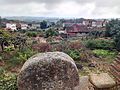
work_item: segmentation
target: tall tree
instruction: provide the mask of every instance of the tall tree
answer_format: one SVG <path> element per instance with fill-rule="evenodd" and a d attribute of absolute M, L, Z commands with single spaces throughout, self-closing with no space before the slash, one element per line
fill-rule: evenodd
<path fill-rule="evenodd" d="M 112 20 L 107 24 L 106 25 L 106 29 L 105 36 L 108 37 L 115 37 L 115 35 L 118 35 L 116 34 L 120 32 L 120 20 L 116 19 L 114 19 Z"/>
<path fill-rule="evenodd" d="M 41 29 L 46 29 L 47 27 L 47 22 L 46 21 L 42 21 L 40 24 Z"/>
<path fill-rule="evenodd" d="M 8 46 L 8 45 L 10 41 L 11 35 L 7 32 L 3 30 L 0 30 L 0 45 L 3 52 L 4 50 L 4 46 Z"/>
<path fill-rule="evenodd" d="M 119 51 L 120 51 L 120 20 L 116 19 L 115 20 L 111 20 L 106 26 L 106 33 L 105 33 L 107 37 L 110 37 L 114 39 L 116 49 Z"/>

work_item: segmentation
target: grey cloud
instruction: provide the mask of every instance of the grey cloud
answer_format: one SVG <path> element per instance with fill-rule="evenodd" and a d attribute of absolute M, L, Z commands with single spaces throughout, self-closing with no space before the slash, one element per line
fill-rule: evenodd
<path fill-rule="evenodd" d="M 47 6 L 46 7 L 50 8 L 48 7 L 54 7 L 54 5 L 56 5 L 62 2 L 66 2 L 73 1 L 78 3 L 79 4 L 93 3 L 97 4 L 96 5 L 96 7 L 110 7 L 114 6 L 112 7 L 116 6 L 120 6 L 120 0 L 0 0 L 0 3 L 7 4 L 20 4 L 33 3 L 31 2 L 36 3 L 43 3 Z"/>
<path fill-rule="evenodd" d="M 103 13 L 105 13 L 101 10 L 107 8 L 111 9 L 112 12 L 112 9 L 116 7 L 116 8 L 120 8 L 120 0 L 0 0 L 0 8 L 2 8 L 2 6 L 7 6 L 11 7 L 9 6 L 19 5 L 19 7 L 22 7 L 23 4 L 36 3 L 42 5 L 40 4 L 44 4 L 46 9 L 48 10 L 48 12 L 44 12 L 44 14 L 49 14 L 54 13 L 53 10 L 53 9 L 58 7 L 56 6 L 61 4 L 59 3 L 64 3 L 72 1 L 73 2 L 75 2 L 81 6 L 84 6 L 84 4 L 88 4 L 93 3 L 95 4 L 95 8 L 93 12 L 91 12 L 91 14 L 96 15 L 98 15 Z M 120 14 L 120 13 L 119 9 L 118 12 L 116 9 L 116 13 L 119 14 Z M 73 5 L 72 7 L 74 7 Z"/>

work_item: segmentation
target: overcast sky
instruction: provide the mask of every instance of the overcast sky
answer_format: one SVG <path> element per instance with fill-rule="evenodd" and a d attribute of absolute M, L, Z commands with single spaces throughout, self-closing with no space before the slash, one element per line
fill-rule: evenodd
<path fill-rule="evenodd" d="M 120 18 L 120 0 L 0 0 L 0 15 L 3 16 L 39 16 L 56 17 L 73 17 L 94 18 Z"/>

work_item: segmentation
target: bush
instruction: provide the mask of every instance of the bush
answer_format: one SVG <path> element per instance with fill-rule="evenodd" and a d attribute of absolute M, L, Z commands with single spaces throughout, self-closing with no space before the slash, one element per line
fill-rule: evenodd
<path fill-rule="evenodd" d="M 113 41 L 103 40 L 89 40 L 85 42 L 86 47 L 89 48 L 93 50 L 94 49 L 99 49 L 112 50 L 115 48 L 114 43 Z"/>
<path fill-rule="evenodd" d="M 93 52 L 96 56 L 100 57 L 98 56 L 107 57 L 111 57 L 111 58 L 116 56 L 117 54 L 117 53 L 112 51 L 99 49 L 97 50 L 93 50 Z"/>
<path fill-rule="evenodd" d="M 14 56 L 15 57 L 12 57 L 9 61 L 10 64 L 15 65 L 23 64 L 26 60 L 36 53 L 37 52 L 35 52 L 32 50 L 28 48 L 28 49 L 22 51 L 18 51 Z"/>
<path fill-rule="evenodd" d="M 78 50 L 79 51 L 83 48 L 84 48 L 83 44 L 82 43 L 78 41 L 70 42 L 66 41 L 68 42 L 61 42 L 58 44 L 51 45 L 54 46 L 51 48 L 55 51 L 59 51 L 66 52 L 70 50 Z"/>
<path fill-rule="evenodd" d="M 27 32 L 27 34 L 26 32 L 27 36 L 32 37 L 36 37 L 37 36 L 37 32 Z"/>
<path fill-rule="evenodd" d="M 6 48 L 3 50 L 6 52 L 14 51 L 14 47 L 10 46 Z"/>
<path fill-rule="evenodd" d="M 18 90 L 17 87 L 17 76 L 15 74 L 11 74 L 5 73 L 1 75 L 0 76 L 0 90 Z"/>
<path fill-rule="evenodd" d="M 52 50 L 55 51 L 59 51 L 64 52 L 68 51 L 68 42 L 65 42 L 63 41 L 58 44 L 52 44 Z"/>
<path fill-rule="evenodd" d="M 57 33 L 59 32 L 52 29 L 50 29 L 45 32 L 45 36 L 46 38 L 54 36 L 58 36 L 59 33 Z"/>
<path fill-rule="evenodd" d="M 82 43 L 78 41 L 76 41 L 68 43 L 68 48 L 72 50 L 80 50 L 81 48 L 85 48 L 84 47 Z"/>
<path fill-rule="evenodd" d="M 69 50 L 67 53 L 69 56 L 75 60 L 80 60 L 80 55 L 79 51 L 75 50 Z"/>
<path fill-rule="evenodd" d="M 41 44 L 36 44 L 32 46 L 32 49 L 39 52 L 46 52 L 51 51 L 51 45 L 48 43 L 39 43 Z"/>

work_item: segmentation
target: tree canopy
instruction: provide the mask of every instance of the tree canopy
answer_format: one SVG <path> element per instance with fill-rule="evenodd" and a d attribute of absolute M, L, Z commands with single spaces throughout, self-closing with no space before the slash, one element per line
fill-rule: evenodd
<path fill-rule="evenodd" d="M 111 20 L 106 26 L 106 34 L 105 32 L 106 37 L 110 37 L 114 39 L 115 45 L 117 50 L 120 51 L 120 20 L 116 19 L 115 20 Z"/>
<path fill-rule="evenodd" d="M 40 24 L 41 29 L 46 29 L 47 27 L 47 22 L 46 21 L 42 21 Z"/>

